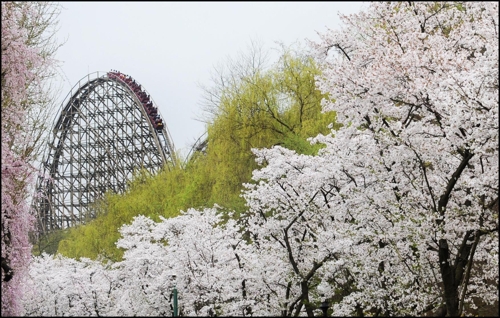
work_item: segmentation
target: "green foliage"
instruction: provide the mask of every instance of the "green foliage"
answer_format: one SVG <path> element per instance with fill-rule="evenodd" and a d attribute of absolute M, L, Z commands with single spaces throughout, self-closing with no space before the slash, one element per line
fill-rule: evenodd
<path fill-rule="evenodd" d="M 87 257 L 93 259 L 100 255 L 113 261 L 118 261 L 122 259 L 123 251 L 116 248 L 115 244 L 120 236 L 118 230 L 124 224 L 131 223 L 134 217 L 138 215 L 146 215 L 159 222 L 159 216 L 170 217 L 178 215 L 179 211 L 184 208 L 183 188 L 185 173 L 179 168 L 173 168 L 172 170 L 160 172 L 157 176 L 153 177 L 143 170 L 135 176 L 126 193 L 122 194 L 107 193 L 105 197 L 98 206 L 98 217 L 87 224 L 70 229 L 68 234 L 59 244 L 58 252 L 68 257 L 76 258 Z"/>
<path fill-rule="evenodd" d="M 55 254 L 57 251 L 59 242 L 64 239 L 67 234 L 69 230 L 55 230 L 47 234 L 42 236 L 35 240 L 33 238 L 34 244 L 33 242 L 32 254 L 39 257 L 43 252 L 51 254 Z"/>
<path fill-rule="evenodd" d="M 134 216 L 141 214 L 159 221 L 159 216 L 168 217 L 175 217 L 183 210 L 190 208 L 212 207 L 216 203 L 223 208 L 236 211 L 237 215 L 245 210 L 245 202 L 241 196 L 242 184 L 250 182 L 253 169 L 258 168 L 251 149 L 269 147 L 280 145 L 304 154 L 315 154 L 321 146 L 308 143 L 307 138 L 315 136 L 319 133 L 326 134 L 330 132 L 329 124 L 335 122 L 335 113 L 321 113 L 321 101 L 324 96 L 315 88 L 315 77 L 320 73 L 313 60 L 309 57 L 286 51 L 272 69 L 266 70 L 261 68 L 242 71 L 240 69 L 223 85 L 216 87 L 212 94 L 218 96 L 213 112 L 214 116 L 208 124 L 208 144 L 206 153 L 195 153 L 183 168 L 179 167 L 163 171 L 155 176 L 148 176 L 146 172 L 140 172 L 130 184 L 128 191 L 122 195 L 108 193 L 104 200 L 100 203 L 98 217 L 87 224 L 70 230 L 66 237 L 60 242 L 58 252 L 73 258 L 88 257 L 94 259 L 101 255 L 114 261 L 121 260 L 123 252 L 116 248 L 115 244 L 119 237 L 118 229 L 124 224 L 130 223 Z"/>

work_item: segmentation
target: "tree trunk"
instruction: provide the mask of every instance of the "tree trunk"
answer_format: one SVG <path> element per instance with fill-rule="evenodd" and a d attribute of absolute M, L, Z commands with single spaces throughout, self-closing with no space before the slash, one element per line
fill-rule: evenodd
<path fill-rule="evenodd" d="M 314 317 L 313 308 L 310 303 L 308 295 L 308 282 L 306 281 L 302 281 L 301 284 L 302 299 L 302 303 L 304 304 L 308 317 Z"/>
<path fill-rule="evenodd" d="M 443 281 L 444 289 L 444 298 L 446 309 L 447 316 L 458 316 L 458 285 L 460 283 L 456 281 L 455 272 L 455 268 L 450 263 L 450 254 L 448 245 L 446 239 L 441 239 L 439 242 L 439 257 L 440 269 Z"/>

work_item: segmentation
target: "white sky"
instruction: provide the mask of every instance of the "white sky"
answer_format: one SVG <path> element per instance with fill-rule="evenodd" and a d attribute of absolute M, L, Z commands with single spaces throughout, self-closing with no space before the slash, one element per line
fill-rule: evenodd
<path fill-rule="evenodd" d="M 235 58 L 240 53 L 247 53 L 251 41 L 256 40 L 264 44 L 265 48 L 277 47 L 275 40 L 288 45 L 297 42 L 304 44 L 306 38 L 315 41 L 320 40 L 316 32 L 324 33 L 328 28 L 335 29 L 341 24 L 337 13 L 348 14 L 358 12 L 365 6 L 360 2 L 310 2 L 62 2 L 63 9 L 59 17 L 58 39 L 67 41 L 57 52 L 56 58 L 62 62 L 61 70 L 65 78 L 62 88 L 60 103 L 78 81 L 89 73 L 116 69 L 133 77 L 150 93 L 165 121 L 176 149 L 183 156 L 187 155 L 193 144 L 205 131 L 205 124 L 196 119 L 202 118 L 202 90 L 199 85 L 211 86 L 210 74 L 215 66 L 226 61 L 230 57 Z"/>

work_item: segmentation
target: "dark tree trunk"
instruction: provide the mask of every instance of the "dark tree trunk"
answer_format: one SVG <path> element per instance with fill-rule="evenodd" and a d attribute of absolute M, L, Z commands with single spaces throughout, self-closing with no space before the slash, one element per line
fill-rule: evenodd
<path fill-rule="evenodd" d="M 440 269 L 443 281 L 444 287 L 444 298 L 446 309 L 447 316 L 458 316 L 458 284 L 455 279 L 455 273 L 454 266 L 451 265 L 449 249 L 447 241 L 444 239 L 439 240 L 439 257 Z"/>
<path fill-rule="evenodd" d="M 474 236 L 473 231 L 468 231 L 465 235 L 456 257 L 454 264 L 451 264 L 450 253 L 447 240 L 443 239 L 439 240 L 439 257 L 440 269 L 443 281 L 444 289 L 444 300 L 446 308 L 446 316 L 453 317 L 459 316 L 459 290 L 465 271 L 467 264 L 472 261 L 468 258 L 472 258 L 471 251 L 475 237 L 481 234 L 477 232 Z"/>
<path fill-rule="evenodd" d="M 3 280 L 5 282 L 7 282 L 11 280 L 14 274 L 13 270 L 12 269 L 9 265 L 7 259 L 3 257 L 1 257 L 1 268 L 2 268 L 4 273 Z"/>
<path fill-rule="evenodd" d="M 314 317 L 313 309 L 314 309 L 311 305 L 309 300 L 308 289 L 309 289 L 308 282 L 306 281 L 302 281 L 301 284 L 302 299 L 302 303 L 304 304 L 308 317 Z"/>

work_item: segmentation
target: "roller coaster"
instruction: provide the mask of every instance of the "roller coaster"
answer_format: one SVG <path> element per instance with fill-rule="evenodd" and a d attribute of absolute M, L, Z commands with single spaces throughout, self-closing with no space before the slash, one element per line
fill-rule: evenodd
<path fill-rule="evenodd" d="M 67 228 L 82 224 L 95 217 L 94 203 L 108 191 L 123 193 L 126 189 L 128 181 L 140 170 L 144 169 L 153 174 L 163 169 L 170 169 L 178 165 L 174 150 L 174 146 L 164 119 L 161 115 L 156 104 L 151 96 L 140 83 L 128 75 L 113 70 L 109 72 L 94 72 L 84 77 L 73 87 L 64 100 L 52 127 L 47 146 L 41 165 L 42 174 L 37 179 L 33 204 L 36 215 L 39 234 L 46 234 L 54 230 Z"/>

